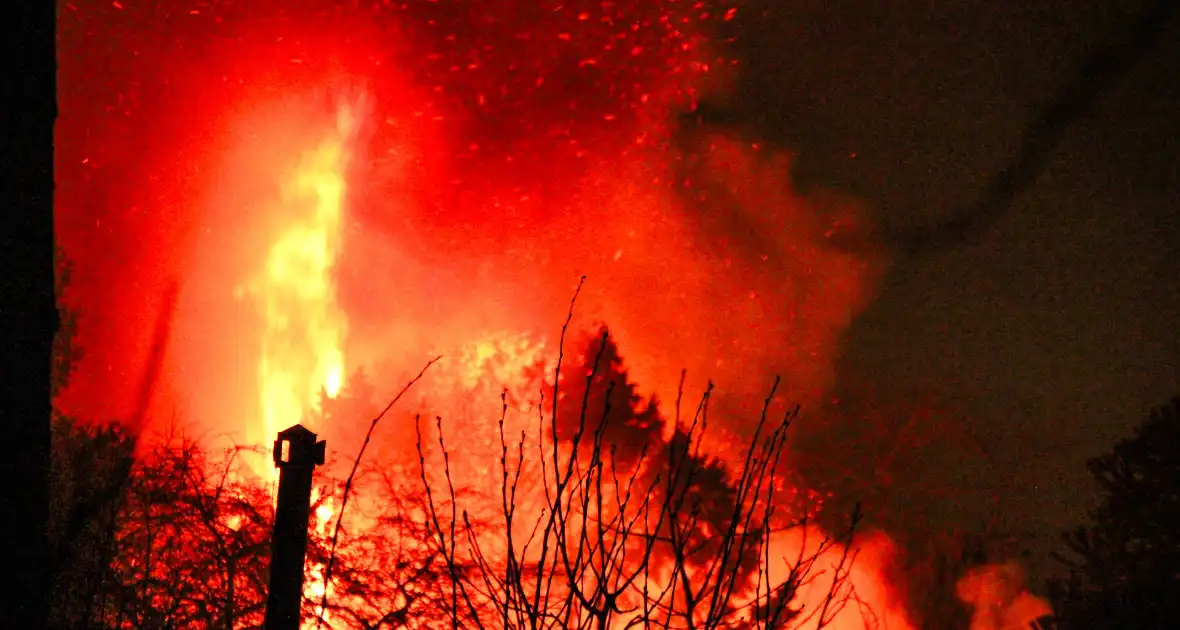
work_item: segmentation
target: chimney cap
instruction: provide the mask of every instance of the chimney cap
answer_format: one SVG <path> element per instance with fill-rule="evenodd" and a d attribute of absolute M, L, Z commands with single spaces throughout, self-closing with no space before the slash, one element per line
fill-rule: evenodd
<path fill-rule="evenodd" d="M 316 441 L 317 435 L 301 425 L 297 424 L 283 431 L 279 432 L 273 446 L 273 459 L 276 467 L 283 468 L 290 466 L 304 467 L 308 466 L 313 467 L 325 464 L 326 441 Z"/>
<path fill-rule="evenodd" d="M 293 440 L 304 440 L 314 442 L 318 435 L 308 429 L 301 424 L 296 424 L 278 433 L 278 438 L 285 438 Z"/>

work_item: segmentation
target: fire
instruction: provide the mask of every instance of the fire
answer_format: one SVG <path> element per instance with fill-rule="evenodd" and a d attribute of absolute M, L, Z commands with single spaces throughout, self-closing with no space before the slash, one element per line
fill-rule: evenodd
<path fill-rule="evenodd" d="M 245 431 L 248 442 L 266 444 L 276 433 L 305 418 L 307 412 L 318 404 L 321 394 L 334 399 L 343 384 L 345 369 L 344 345 L 348 327 L 347 316 L 337 301 L 333 271 L 341 247 L 343 219 L 347 186 L 345 172 L 350 158 L 350 144 L 357 122 L 351 107 L 341 107 L 333 133 L 303 155 L 295 173 L 282 184 L 281 209 L 276 213 L 284 218 L 285 227 L 270 246 L 262 269 L 245 290 L 259 306 L 263 322 L 257 368 L 260 420 Z"/>
<path fill-rule="evenodd" d="M 116 265 L 98 280 L 184 269 L 189 293 L 181 313 L 174 375 L 178 406 L 200 422 L 232 422 L 242 443 L 264 446 L 293 423 L 306 422 L 343 453 L 332 427 L 313 426 L 321 399 L 338 397 L 350 368 L 393 362 L 377 386 L 384 390 L 397 372 L 418 369 L 413 342 L 441 344 L 446 360 L 421 406 L 445 416 L 456 479 L 494 507 L 500 502 L 495 470 L 503 449 L 496 431 L 499 399 L 506 386 L 508 442 L 541 426 L 537 399 L 557 350 L 554 338 L 537 337 L 564 313 L 572 277 L 591 276 L 585 305 L 614 328 L 643 387 L 662 392 L 667 413 L 684 366 L 692 378 L 757 384 L 762 374 L 784 369 L 801 390 L 823 390 L 831 380 L 839 335 L 863 305 L 876 261 L 829 246 L 832 205 L 796 195 L 784 181 L 785 166 L 767 161 L 736 132 L 720 137 L 674 138 L 675 122 L 719 76 L 703 76 L 725 63 L 703 47 L 693 25 L 711 15 L 733 17 L 727 0 L 709 13 L 673 0 L 584 3 L 584 13 L 547 0 L 543 11 L 517 11 L 509 1 L 504 18 L 466 22 L 469 11 L 436 12 L 433 3 L 408 3 L 395 15 L 361 15 L 360 23 L 401 25 L 368 41 L 309 13 L 269 30 L 253 22 L 230 38 L 236 17 L 209 34 L 222 65 L 182 52 L 124 55 L 170 67 L 169 80 L 192 75 L 175 93 L 201 97 L 204 108 L 179 100 L 172 105 L 184 118 L 160 135 L 177 134 L 177 164 L 149 159 L 142 180 L 191 204 L 193 262 L 157 245 L 150 221 L 172 221 L 171 212 L 144 212 L 135 228 L 104 235 L 81 209 L 66 222 L 83 263 Z M 339 106 L 329 123 L 265 106 L 324 78 L 313 71 L 332 43 L 347 67 L 374 82 L 376 144 L 363 189 L 348 177 L 364 101 Z M 95 323 L 84 380 L 96 391 L 123 383 L 108 362 L 137 331 L 119 302 L 119 316 Z M 65 116 L 68 164 L 114 164 L 135 171 L 120 142 L 89 140 L 91 131 L 114 128 L 96 106 L 93 120 Z M 165 189 L 196 153 L 221 154 L 205 135 L 241 149 L 213 176 L 195 177 L 191 188 Z M 547 474 L 526 461 L 519 504 L 540 513 Z M 869 553 L 853 579 L 864 598 L 889 602 Z M 90 171 L 75 165 L 63 198 L 82 209 L 93 195 Z M 119 56 L 63 55 L 64 77 L 122 77 L 126 72 L 81 72 L 82 60 Z M 114 311 L 118 293 L 96 284 L 86 304 L 90 313 Z M 328 533 L 343 504 L 324 501 L 312 517 L 317 535 Z M 109 192 L 112 208 L 160 202 L 153 194 L 138 200 L 128 186 Z M 334 590 L 312 561 L 306 592 L 311 599 Z M 259 328 L 248 326 L 228 294 L 236 285 L 239 299 L 257 311 Z M 109 261 L 121 243 L 135 243 L 136 264 Z M 91 108 L 89 91 L 68 92 L 66 108 Z M 354 219 L 366 229 L 345 248 L 343 227 Z M 275 473 L 268 458 L 250 464 L 264 480 Z M 220 123 L 262 109 L 228 134 Z M 190 132 L 190 112 L 208 112 L 208 120 Z M 413 430 L 385 423 L 386 440 Z M 722 418 L 741 435 L 740 413 Z M 65 38 L 83 51 L 80 27 Z M 734 452 L 717 449 L 716 457 L 740 464 Z M 253 383 L 233 374 L 242 362 Z M 135 113 L 156 117 L 165 104 Z M 262 202 L 243 211 L 242 197 Z"/>
<path fill-rule="evenodd" d="M 976 567 L 967 572 L 956 584 L 956 591 L 959 598 L 973 610 L 969 630 L 1019 630 L 1032 627 L 1035 621 L 1052 614 L 1052 607 L 1048 602 L 1030 593 L 1026 587 L 1024 570 L 1015 561 Z"/>
<path fill-rule="evenodd" d="M 309 562 L 307 569 L 309 577 L 304 586 L 304 598 L 318 602 L 326 593 L 331 598 L 336 590 L 325 580 L 326 568 L 322 562 Z M 336 513 L 335 505 L 331 497 L 324 497 L 313 513 L 312 526 L 316 534 L 322 537 L 329 537 Z M 309 618 L 303 620 L 302 627 L 307 629 L 316 627 L 318 620 Z M 322 615 L 325 622 L 330 622 L 332 617 L 330 611 L 324 610 Z M 317 501 L 320 491 L 317 487 L 313 492 L 313 504 Z"/>

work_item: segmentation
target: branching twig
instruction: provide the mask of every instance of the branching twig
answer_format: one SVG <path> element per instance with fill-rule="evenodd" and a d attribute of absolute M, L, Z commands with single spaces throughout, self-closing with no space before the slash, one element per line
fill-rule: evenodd
<path fill-rule="evenodd" d="M 335 561 L 339 534 L 342 520 L 355 476 L 366 449 L 370 442 L 374 431 L 378 423 L 386 414 L 418 381 L 422 379 L 429 368 L 442 358 L 441 354 L 428 361 L 418 374 L 409 381 L 403 387 L 371 422 L 345 483 L 341 504 L 334 526 L 329 555 L 325 568 L 324 579 L 325 586 L 317 616 L 317 630 L 322 626 L 325 611 L 328 601 L 328 587 Z"/>

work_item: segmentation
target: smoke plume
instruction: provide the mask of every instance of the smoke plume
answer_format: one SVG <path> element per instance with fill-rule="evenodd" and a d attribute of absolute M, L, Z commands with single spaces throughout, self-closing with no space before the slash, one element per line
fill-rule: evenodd
<path fill-rule="evenodd" d="M 709 378 L 736 401 L 761 395 L 774 374 L 784 375 L 784 400 L 807 403 L 831 385 L 842 333 L 870 297 L 880 261 L 872 247 L 847 247 L 871 232 L 856 203 L 829 194 L 800 195 L 790 187 L 790 156 L 772 152 L 736 130 L 699 128 L 688 116 L 704 92 L 725 85 L 733 65 L 709 42 L 709 33 L 741 9 L 723 2 L 703 13 L 674 2 L 544 2 L 528 11 L 504 10 L 514 3 L 411 3 L 372 14 L 329 3 L 201 5 L 159 0 L 116 8 L 107 3 L 74 3 L 61 13 L 61 120 L 58 127 L 58 224 L 61 241 L 80 271 L 68 297 L 82 313 L 79 343 L 88 349 L 75 386 L 61 402 L 79 415 L 105 419 L 122 416 L 130 404 L 124 383 L 133 382 L 162 287 L 179 280 L 182 293 L 160 415 L 178 415 L 216 431 L 234 428 L 259 413 L 253 406 L 260 323 L 256 305 L 241 299 L 241 288 L 259 268 L 285 217 L 276 201 L 292 168 L 332 121 L 332 105 L 360 91 L 369 103 L 350 172 L 343 244 L 335 265 L 338 300 L 347 318 L 347 371 L 398 357 L 415 364 L 427 346 L 457 347 L 488 330 L 514 330 L 552 340 L 578 276 L 589 276 L 579 311 L 582 324 L 608 323 L 643 389 L 670 400 L 681 369 L 688 369 L 690 390 L 700 391 Z"/>

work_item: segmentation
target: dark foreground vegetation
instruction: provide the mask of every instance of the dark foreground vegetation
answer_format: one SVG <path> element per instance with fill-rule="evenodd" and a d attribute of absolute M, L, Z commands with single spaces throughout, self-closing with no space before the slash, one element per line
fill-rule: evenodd
<path fill-rule="evenodd" d="M 507 398 L 489 428 L 494 449 L 479 489 L 465 485 L 451 471 L 471 464 L 452 447 L 473 437 L 449 435 L 441 418 L 417 416 L 417 441 L 408 458 L 355 458 L 355 468 L 329 466 L 317 477 L 314 509 L 330 507 L 334 518 L 313 528 L 309 542 L 307 582 L 320 584 L 329 569 L 331 590 L 310 591 L 303 614 L 330 628 L 595 628 L 634 627 L 755 628 L 822 627 L 850 606 L 873 628 L 873 611 L 860 602 L 849 578 L 860 517 L 823 519 L 828 537 L 813 540 L 786 559 L 771 540 L 789 531 L 810 532 L 819 504 L 794 493 L 781 455 L 797 408 L 772 412 L 769 398 L 745 454 L 724 464 L 702 451 L 711 391 L 669 419 L 629 381 L 617 348 L 604 330 L 571 346 L 578 351 L 563 359 L 560 386 L 536 407 L 532 435 L 509 430 Z M 48 566 L 51 588 L 49 608 L 52 628 L 260 628 L 266 595 L 272 501 L 268 485 L 248 475 L 232 474 L 249 448 L 213 448 L 176 432 L 147 437 L 114 424 L 101 426 L 54 414 Z M 1156 411 L 1134 436 L 1090 464 L 1107 497 L 1087 525 L 1067 534 L 1069 577 L 1054 584 L 1058 628 L 1167 628 L 1180 613 L 1175 595 L 1180 588 L 1180 400 Z M 969 616 L 947 587 L 968 567 L 989 560 L 984 540 L 951 537 L 917 566 L 930 588 L 909 599 L 917 627 L 967 627 Z M 380 431 L 373 388 L 359 376 L 318 412 L 357 425 Z M 71 342 L 74 320 L 67 310 L 55 355 L 55 389 L 65 385 L 80 351 Z"/>
<path fill-rule="evenodd" d="M 317 504 L 339 505 L 345 484 L 351 500 L 339 527 L 317 527 L 310 538 L 307 579 L 314 584 L 330 563 L 332 590 L 306 598 L 305 617 L 335 628 L 568 628 L 647 627 L 754 628 L 822 627 L 857 598 L 848 580 L 858 516 L 827 538 L 814 539 L 782 564 L 772 557 L 771 539 L 793 529 L 807 531 L 813 510 L 786 491 L 780 456 L 795 409 L 772 418 L 767 408 L 740 466 L 727 466 L 705 455 L 700 446 L 707 420 L 709 392 L 670 428 L 653 404 L 640 401 L 605 330 L 570 358 L 560 394 L 538 408 L 533 438 L 505 430 L 506 403 L 498 424 L 499 461 L 487 462 L 495 481 L 477 490 L 457 483 L 451 473 L 457 461 L 441 420 L 419 420 L 415 458 L 362 462 L 346 480 L 325 473 L 317 479 Z M 178 434 L 160 436 L 147 445 L 115 428 L 92 428 L 59 416 L 55 420 L 51 530 L 52 622 L 56 628 L 259 628 L 265 599 L 272 505 L 266 484 L 232 473 L 242 449 L 212 450 Z M 822 585 L 823 596 L 801 603 L 799 589 L 810 583 Z"/>
<path fill-rule="evenodd" d="M 495 453 L 478 490 L 455 480 L 451 470 L 465 464 L 448 441 L 472 436 L 449 436 L 441 419 L 419 417 L 412 457 L 364 459 L 345 477 L 333 465 L 318 477 L 314 509 L 331 505 L 337 518 L 311 532 L 306 580 L 321 583 L 329 566 L 332 588 L 305 599 L 305 617 L 334 628 L 541 627 L 775 628 L 823 626 L 850 605 L 873 627 L 873 612 L 860 603 L 849 579 L 860 517 L 823 519 L 830 536 L 813 542 L 779 564 L 772 538 L 790 531 L 810 531 L 818 504 L 792 492 L 783 456 L 786 435 L 798 409 L 772 411 L 769 398 L 745 454 L 725 465 L 702 451 L 711 391 L 669 419 L 630 382 L 617 348 L 605 331 L 572 344 L 549 400 L 537 405 L 533 435 L 506 430 L 507 399 L 489 428 Z M 54 414 L 48 536 L 51 628 L 260 628 L 266 592 L 272 500 L 266 483 L 232 472 L 247 448 L 211 448 L 177 432 L 148 438 L 136 430 L 144 423 L 98 425 Z M 1136 434 L 1089 464 L 1106 497 L 1086 525 L 1066 534 L 1068 578 L 1053 583 L 1058 628 L 1169 628 L 1180 612 L 1180 399 L 1153 412 Z M 969 614 L 944 592 L 965 568 L 989 560 L 985 541 L 952 536 L 918 567 L 931 587 L 910 602 L 919 627 L 966 627 Z M 319 413 L 358 425 L 375 415 L 374 389 L 359 376 Z M 54 355 L 54 393 L 67 384 L 81 350 L 72 342 L 76 321 L 67 308 Z M 801 589 L 818 584 L 823 593 L 802 600 Z M 59 265 L 59 283 L 68 280 L 68 266 Z"/>
<path fill-rule="evenodd" d="M 1088 523 L 1064 535 L 1068 552 L 1060 557 L 1069 569 L 1069 577 L 1055 584 L 1055 607 L 1061 628 L 1117 629 L 1159 629 L 1176 627 L 1180 616 L 1180 397 L 1154 410 L 1132 437 L 1119 441 L 1110 452 L 1089 461 L 1089 469 L 1105 495 L 1103 501 L 1091 513 Z"/>

